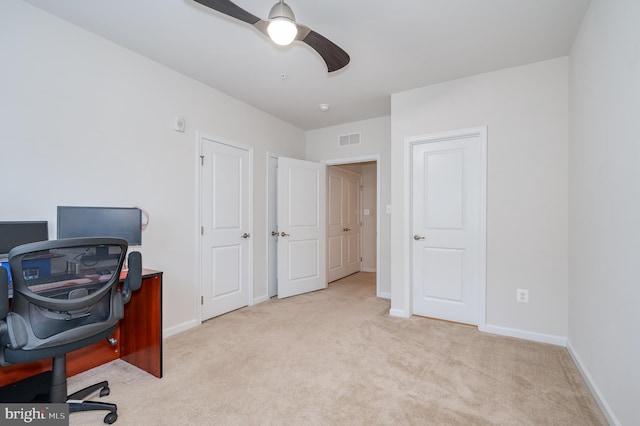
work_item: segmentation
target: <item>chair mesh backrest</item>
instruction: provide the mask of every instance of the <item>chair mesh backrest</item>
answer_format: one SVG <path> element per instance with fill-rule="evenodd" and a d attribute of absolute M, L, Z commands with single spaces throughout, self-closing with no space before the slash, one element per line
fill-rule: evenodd
<path fill-rule="evenodd" d="M 30 346 L 34 348 L 63 343 L 82 338 L 81 328 L 88 328 L 87 332 L 93 332 L 101 326 L 108 327 L 116 323 L 118 319 L 113 317 L 113 309 L 114 297 L 118 289 L 119 279 L 127 248 L 126 241 L 112 238 L 76 238 L 78 239 L 59 240 L 23 245 L 11 251 L 9 258 L 13 281 L 14 296 L 11 310 L 25 321 L 30 331 Z"/>

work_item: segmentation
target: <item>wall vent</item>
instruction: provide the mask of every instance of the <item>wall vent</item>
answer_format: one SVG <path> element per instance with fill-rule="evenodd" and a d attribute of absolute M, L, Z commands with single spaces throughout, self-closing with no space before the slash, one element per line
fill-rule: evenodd
<path fill-rule="evenodd" d="M 352 133 L 354 134 L 341 135 L 339 138 L 339 146 L 342 147 L 344 146 L 360 144 L 361 142 L 361 137 L 360 133 Z"/>

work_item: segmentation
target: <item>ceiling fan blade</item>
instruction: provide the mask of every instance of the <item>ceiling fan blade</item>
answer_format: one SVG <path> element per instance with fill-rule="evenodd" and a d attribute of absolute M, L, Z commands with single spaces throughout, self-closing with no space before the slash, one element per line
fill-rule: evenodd
<path fill-rule="evenodd" d="M 350 56 L 341 48 L 320 34 L 302 25 L 298 24 L 299 30 L 299 35 L 297 39 L 305 43 L 318 52 L 325 62 L 329 72 L 334 72 L 346 66 L 350 61 Z"/>
<path fill-rule="evenodd" d="M 193 0 L 205 6 L 222 13 L 231 17 L 253 25 L 261 19 L 246 11 L 238 6 L 232 2 L 228 0 Z"/>

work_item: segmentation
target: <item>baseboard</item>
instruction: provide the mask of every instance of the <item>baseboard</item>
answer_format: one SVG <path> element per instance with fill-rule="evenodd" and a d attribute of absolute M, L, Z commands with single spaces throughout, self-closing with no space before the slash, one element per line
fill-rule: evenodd
<path fill-rule="evenodd" d="M 163 330 L 163 339 L 168 337 L 182 332 L 197 326 L 200 325 L 200 322 L 194 319 L 183 323 Z"/>
<path fill-rule="evenodd" d="M 391 294 L 388 292 L 379 292 L 377 295 L 377 297 L 387 299 L 391 299 Z"/>
<path fill-rule="evenodd" d="M 411 316 L 407 311 L 399 309 L 390 309 L 389 311 L 389 315 L 394 317 L 409 318 Z"/>
<path fill-rule="evenodd" d="M 504 336 L 512 337 L 544 343 L 566 347 L 567 341 L 566 337 L 533 332 L 486 324 L 481 331 Z"/>
<path fill-rule="evenodd" d="M 377 272 L 375 268 L 361 268 L 361 272 L 377 273 L 375 272 Z"/>
<path fill-rule="evenodd" d="M 620 426 L 621 422 L 617 418 L 593 379 L 591 375 L 578 354 L 574 350 L 569 340 L 567 344 L 567 349 L 574 362 L 587 385 L 610 425 Z"/>
<path fill-rule="evenodd" d="M 269 300 L 269 299 L 268 295 L 266 295 L 261 297 L 253 299 L 253 303 L 251 304 L 255 305 Z"/>

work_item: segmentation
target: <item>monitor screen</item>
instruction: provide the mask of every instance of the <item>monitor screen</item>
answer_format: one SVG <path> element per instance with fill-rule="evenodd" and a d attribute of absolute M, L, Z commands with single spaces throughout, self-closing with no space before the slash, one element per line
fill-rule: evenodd
<path fill-rule="evenodd" d="M 48 240 L 48 221 L 4 221 L 0 223 L 0 256 L 6 256 L 12 248 L 23 244 L 40 241 L 44 241 Z"/>
<path fill-rule="evenodd" d="M 58 206 L 57 215 L 57 235 L 59 239 L 65 238 L 88 237 L 113 237 L 125 239 L 129 245 L 142 245 L 142 228 L 141 224 L 142 218 L 141 210 L 137 208 L 103 207 Z"/>

